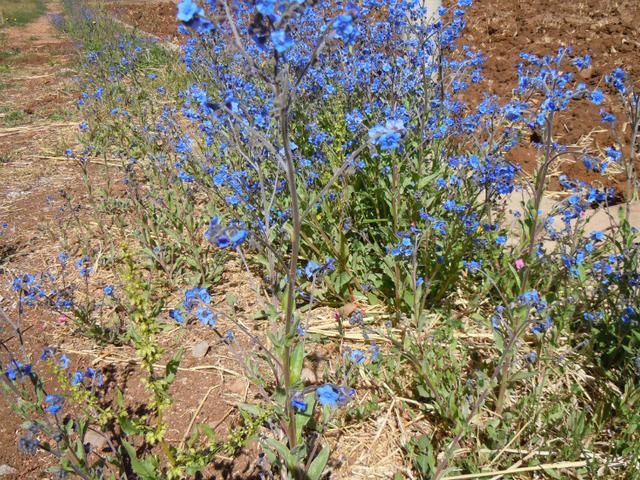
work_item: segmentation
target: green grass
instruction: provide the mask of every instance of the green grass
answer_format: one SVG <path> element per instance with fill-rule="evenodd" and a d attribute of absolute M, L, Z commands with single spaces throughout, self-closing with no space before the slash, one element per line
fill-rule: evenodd
<path fill-rule="evenodd" d="M 54 122 L 61 122 L 68 121 L 74 118 L 75 111 L 68 109 L 64 109 L 66 110 L 61 110 L 54 112 L 49 115 L 48 119 Z"/>
<path fill-rule="evenodd" d="M 10 58 L 18 55 L 20 51 L 17 49 L 8 49 L 6 50 L 0 50 L 0 60 L 6 60 L 10 59 Z"/>
<path fill-rule="evenodd" d="M 14 127 L 24 122 L 26 118 L 26 114 L 22 111 L 12 110 L 6 107 L 0 107 L 0 123 L 6 127 Z"/>
<path fill-rule="evenodd" d="M 0 0 L 0 27 L 7 26 L 24 25 L 34 20 L 43 14 L 46 10 L 44 0 Z"/>

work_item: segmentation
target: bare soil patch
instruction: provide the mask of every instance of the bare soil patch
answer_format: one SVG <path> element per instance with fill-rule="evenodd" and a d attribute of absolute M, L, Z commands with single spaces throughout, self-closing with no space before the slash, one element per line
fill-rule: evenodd
<path fill-rule="evenodd" d="M 521 63 L 520 53 L 525 52 L 539 55 L 554 54 L 560 46 L 571 46 L 576 55 L 590 54 L 593 59 L 593 67 L 580 73 L 578 79 L 590 88 L 603 87 L 602 77 L 617 67 L 625 69 L 632 79 L 640 80 L 640 3 L 632 0 L 615 1 L 609 0 L 581 0 L 577 1 L 545 0 L 530 2 L 503 0 L 475 0 L 467 15 L 468 32 L 463 39 L 466 43 L 484 52 L 486 56 L 484 75 L 486 81 L 468 94 L 467 98 L 472 104 L 477 103 L 485 92 L 499 96 L 503 100 L 510 98 L 512 90 L 517 84 L 516 64 Z M 582 144 L 588 134 L 593 141 L 593 153 L 601 152 L 603 148 L 612 144 L 614 140 L 603 126 L 599 112 L 601 108 L 584 100 L 577 102 L 558 119 L 558 140 L 568 145 Z M 579 159 L 564 162 L 556 174 L 563 173 L 574 179 L 624 188 L 621 176 L 607 178 L 587 170 Z M 531 173 L 535 167 L 536 149 L 526 143 L 513 152 L 512 160 Z M 614 100 L 607 94 L 607 101 Z M 552 187 L 559 188 L 555 182 Z"/>
<path fill-rule="evenodd" d="M 164 39 L 170 39 L 179 38 L 177 31 L 178 24 L 176 18 L 176 2 L 168 1 L 152 2 L 146 1 L 126 1 L 124 2 L 115 2 L 109 3 L 106 7 L 108 12 L 114 15 L 123 22 Z"/>

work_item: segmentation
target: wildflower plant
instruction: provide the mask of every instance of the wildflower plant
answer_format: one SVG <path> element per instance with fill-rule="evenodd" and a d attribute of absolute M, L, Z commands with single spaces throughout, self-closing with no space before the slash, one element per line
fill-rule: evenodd
<path fill-rule="evenodd" d="M 523 53 L 513 97 L 505 102 L 487 94 L 474 106 L 463 101 L 465 91 L 482 80 L 483 55 L 461 44 L 467 0 L 430 14 L 419 1 L 182 0 L 177 4 L 182 60 L 153 43 L 121 31 L 101 17 L 69 0 L 76 21 L 61 24 L 85 42 L 85 75 L 78 104 L 84 115 L 79 137 L 84 144 L 65 153 L 83 172 L 90 202 L 100 214 L 95 232 L 73 221 L 89 235 L 82 252 L 109 251 L 99 264 L 90 256 L 61 256 L 57 273 L 17 276 L 14 285 L 22 307 L 44 303 L 68 316 L 98 339 L 132 347 L 141 365 L 148 399 L 146 413 L 131 416 L 119 391 L 109 409 L 100 403 L 97 372 L 72 368 L 69 357 L 51 354 L 47 360 L 70 395 L 37 386 L 37 415 L 58 417 L 74 403 L 89 405 L 99 424 L 73 422 L 64 451 L 81 438 L 83 429 L 116 424 L 108 463 L 117 473 L 145 478 L 188 478 L 205 469 L 221 451 L 234 455 L 252 437 L 262 446 L 261 473 L 288 478 L 320 479 L 330 464 L 330 446 L 324 434 L 332 423 L 369 414 L 383 395 L 420 413 L 436 434 L 416 434 L 402 446 L 419 476 L 438 479 L 450 473 L 478 472 L 488 452 L 501 452 L 491 461 L 510 466 L 512 452 L 552 438 L 574 438 L 553 455 L 590 457 L 596 441 L 610 444 L 608 459 L 635 451 L 640 442 L 633 430 L 611 438 L 599 426 L 625 419 L 637 423 L 633 412 L 640 373 L 638 230 L 629 222 L 630 202 L 607 229 L 593 230 L 589 217 L 600 209 L 610 213 L 615 191 L 561 176 L 562 200 L 543 210 L 552 170 L 568 155 L 581 160 L 587 169 L 604 174 L 613 166 L 625 173 L 627 203 L 637 196 L 638 95 L 623 70 L 613 71 L 599 88 L 586 88 L 575 75 L 592 61 L 563 48 L 548 57 Z M 193 427 L 191 439 L 177 447 L 168 440 L 166 419 L 175 400 L 170 386 L 178 374 L 181 350 L 157 370 L 165 355 L 158 338 L 175 325 L 208 329 L 244 368 L 256 400 L 238 405 L 242 425 L 221 442 L 207 425 Z M 600 108 L 602 122 L 615 130 L 619 122 L 608 93 L 619 95 L 631 128 L 620 128 L 618 145 L 606 146 L 603 156 L 557 141 L 558 118 L 575 102 L 588 101 Z M 316 305 L 345 306 L 336 315 L 340 357 L 322 377 L 310 380 L 303 372 L 318 334 L 310 333 L 309 313 Z M 233 262 L 261 280 L 256 289 L 266 332 L 257 331 L 235 297 L 219 282 L 227 262 Z M 606 370 L 607 384 L 545 392 L 546 384 L 571 368 L 573 362 L 594 376 Z M 11 357 L 2 365 L 9 388 L 36 378 L 30 362 Z M 515 146 L 530 141 L 538 155 L 531 180 L 510 160 Z M 61 469 L 94 479 L 90 459 L 70 456 Z M 373 379 L 368 405 L 352 408 L 363 372 Z M 512 227 L 506 221 L 508 200 L 521 193 L 525 199 Z M 20 444 L 29 452 L 43 445 L 43 428 L 26 434 Z M 114 283 L 94 285 L 99 268 L 115 267 Z M 359 330 L 369 347 L 348 346 L 346 328 Z M 468 341 L 466 327 L 480 329 L 481 345 Z M 177 291 L 184 292 L 165 314 L 164 304 Z M 624 401 L 608 402 L 607 394 L 624 391 Z M 588 415 L 575 409 L 588 402 L 595 407 Z M 469 445 L 469 458 L 461 459 L 457 448 Z M 104 179 L 89 166 L 101 160 Z M 74 288 L 69 270 L 84 284 Z"/>
<path fill-rule="evenodd" d="M 272 340 L 276 348 L 277 372 L 286 442 L 275 448 L 289 471 L 301 468 L 298 462 L 313 462 L 296 432 L 296 409 L 302 406 L 297 386 L 304 355 L 304 342 L 295 336 L 301 321 L 296 312 L 300 256 L 309 258 L 305 274 L 324 269 L 329 294 L 342 299 L 349 290 L 368 283 L 376 295 L 393 299 L 397 313 L 444 297 L 462 274 L 463 257 L 482 247 L 478 238 L 492 229 L 481 226 L 488 210 L 478 198 L 484 186 L 477 181 L 484 171 L 502 168 L 509 183 L 509 166 L 502 158 L 449 160 L 457 151 L 454 143 L 444 139 L 464 133 L 462 106 L 452 96 L 480 78 L 477 72 L 483 58 L 468 49 L 459 60 L 450 55 L 463 27 L 464 4 L 454 11 L 450 23 L 424 23 L 425 10 L 417 1 L 386 5 L 371 0 L 349 5 L 337 15 L 302 1 L 218 2 L 200 6 L 197 2 L 186 1 L 179 3 L 179 18 L 192 34 L 184 46 L 186 66 L 204 80 L 190 86 L 183 108 L 184 115 L 198 125 L 207 148 L 199 155 L 189 151 L 181 165 L 183 181 L 197 184 L 216 192 L 229 216 L 239 242 L 224 233 L 218 218 L 209 226 L 219 246 L 240 249 L 245 237 L 266 251 L 264 262 L 272 296 L 281 298 L 283 325 Z M 338 406 L 350 397 L 333 385 L 315 389 L 320 405 Z M 380 13 L 384 6 L 390 20 L 369 25 L 359 19 Z M 408 246 L 414 244 L 413 267 L 405 268 Z M 384 255 L 388 247 L 390 255 L 382 266 L 366 262 Z M 491 191 L 492 198 L 509 192 L 509 185 L 501 191 Z M 400 254 L 394 246 L 398 241 L 406 247 Z M 321 261 L 333 268 L 320 267 Z"/>

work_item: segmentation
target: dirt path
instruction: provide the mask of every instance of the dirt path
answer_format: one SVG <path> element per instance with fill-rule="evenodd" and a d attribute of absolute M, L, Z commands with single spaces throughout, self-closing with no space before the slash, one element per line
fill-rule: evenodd
<path fill-rule="evenodd" d="M 77 50 L 72 41 L 51 24 L 61 5 L 51 2 L 47 14 L 27 25 L 0 29 L 0 308 L 16 319 L 16 298 L 10 287 L 15 274 L 44 272 L 55 260 L 58 253 L 61 230 L 58 224 L 63 203 L 61 193 L 68 193 L 82 209 L 80 217 L 91 222 L 80 167 L 64 155 L 65 149 L 75 147 L 80 116 L 74 104 L 80 93 L 80 85 L 73 79 Z M 178 445 L 196 410 L 199 422 L 211 423 L 221 435 L 236 415 L 234 405 L 248 398 L 247 380 L 228 375 L 228 362 L 212 355 L 200 360 L 189 354 L 191 346 L 206 340 L 215 346 L 217 338 L 205 328 L 179 335 L 171 334 L 161 341 L 170 353 L 183 346 L 187 350 L 180 375 L 175 384 L 177 407 L 171 410 L 168 420 L 168 439 Z M 28 309 L 23 323 L 31 356 L 36 360 L 45 346 L 54 345 L 69 356 L 73 365 L 83 369 L 90 366 L 113 372 L 119 387 L 132 402 L 145 402 L 147 394 L 136 376 L 130 377 L 128 372 L 136 370 L 129 364 L 136 355 L 126 349 L 111 349 L 105 353 L 89 340 L 74 335 L 71 327 L 56 324 L 56 314 L 42 309 Z M 46 454 L 28 455 L 18 452 L 17 443 L 23 432 L 20 419 L 12 414 L 0 395 L 0 465 L 15 473 L 11 478 L 48 478 L 44 472 L 56 462 Z M 217 462 L 210 469 L 243 474 L 253 463 L 256 451 L 232 465 L 224 461 Z M 250 282 L 227 280 L 227 288 L 247 288 Z M 3 338 L 11 337 L 10 333 L 0 329 Z M 40 361 L 33 367 L 42 370 Z"/>
<path fill-rule="evenodd" d="M 73 78 L 73 59 L 76 53 L 71 42 L 51 24 L 50 17 L 61 7 L 53 2 L 49 7 L 49 13 L 26 25 L 0 29 L 0 224 L 7 224 L 0 235 L 0 306 L 11 315 L 15 315 L 15 299 L 9 288 L 13 274 L 20 272 L 44 270 L 50 252 L 55 251 L 50 225 L 55 221 L 60 191 L 81 185 L 77 167 L 64 156 L 63 152 L 72 142 L 78 123 L 74 102 L 77 97 L 77 86 Z M 20 421 L 8 411 L 6 406 L 0 399 L 0 465 L 7 465 L 17 471 L 15 478 L 42 478 L 40 474 L 53 464 L 49 458 L 28 456 L 17 452 L 16 443 L 20 434 Z M 31 346 L 34 350 L 47 343 L 48 337 L 43 318 L 37 318 L 30 327 L 37 329 L 36 340 Z"/>
<path fill-rule="evenodd" d="M 41 238 L 39 226 L 51 212 L 47 205 L 47 196 L 70 185 L 78 185 L 78 176 L 73 166 L 64 156 L 63 152 L 71 143 L 78 124 L 74 101 L 77 96 L 77 85 L 72 78 L 73 72 L 71 62 L 76 53 L 71 42 L 50 23 L 49 16 L 45 15 L 25 26 L 0 29 L 0 82 L 3 86 L 0 99 L 0 219 L 9 224 L 3 241 L 21 244 L 31 251 Z M 54 14 L 56 5 L 52 3 L 50 13 Z M 21 248 L 20 255 L 28 253 Z"/>

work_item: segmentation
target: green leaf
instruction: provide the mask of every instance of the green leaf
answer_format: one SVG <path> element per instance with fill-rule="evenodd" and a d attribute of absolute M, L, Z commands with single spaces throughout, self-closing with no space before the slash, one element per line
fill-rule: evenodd
<path fill-rule="evenodd" d="M 215 433 L 212 428 L 208 425 L 204 424 L 200 424 L 202 425 L 199 425 L 199 430 L 203 432 L 207 437 L 210 442 L 213 443 L 217 441 L 217 437 Z"/>
<path fill-rule="evenodd" d="M 179 349 L 175 354 L 172 359 L 168 362 L 165 368 L 165 379 L 168 384 L 170 384 L 175 380 L 178 369 L 180 364 L 184 349 Z"/>
<path fill-rule="evenodd" d="M 156 467 L 155 462 L 152 458 L 143 460 L 138 459 L 136 452 L 133 446 L 125 440 L 122 440 L 124 446 L 128 454 L 131 461 L 131 466 L 136 474 L 143 480 L 156 480 Z"/>
<path fill-rule="evenodd" d="M 536 376 L 536 372 L 521 371 L 514 374 L 509 377 L 509 382 L 514 383 Z"/>
<path fill-rule="evenodd" d="M 304 399 L 307 406 L 306 410 L 303 412 L 296 413 L 295 417 L 296 431 L 296 438 L 298 443 L 302 443 L 302 433 L 304 428 L 308 423 L 311 420 L 314 409 L 315 403 L 315 393 L 311 393 L 306 395 Z"/>
<path fill-rule="evenodd" d="M 293 470 L 296 464 L 295 459 L 286 445 L 272 438 L 267 438 L 264 442 L 278 452 L 278 453 L 287 466 L 288 470 Z"/>
<path fill-rule="evenodd" d="M 509 268 L 512 273 L 516 283 L 518 292 L 521 288 L 521 281 L 519 273 L 518 273 L 513 264 L 509 263 Z"/>
<path fill-rule="evenodd" d="M 230 307 L 235 308 L 235 307 L 238 303 L 238 297 L 235 295 L 231 293 L 227 293 L 225 297 L 226 302 Z"/>
<path fill-rule="evenodd" d="M 290 367 L 290 377 L 292 385 L 296 385 L 300 380 L 303 366 L 304 358 L 304 342 L 300 340 L 295 346 L 291 354 Z"/>
<path fill-rule="evenodd" d="M 503 352 L 504 348 L 504 340 L 502 334 L 499 330 L 495 329 L 492 329 L 495 343 L 497 348 L 499 352 Z"/>
<path fill-rule="evenodd" d="M 550 468 L 546 468 L 542 467 L 542 469 L 546 474 L 555 479 L 560 480 L 562 479 L 562 476 L 554 469 Z"/>
<path fill-rule="evenodd" d="M 265 411 L 264 409 L 256 405 L 249 404 L 245 403 L 240 403 L 242 404 L 238 404 L 238 408 L 243 412 L 247 413 L 252 416 L 257 417 L 264 415 Z"/>
<path fill-rule="evenodd" d="M 137 433 L 138 432 L 138 428 L 137 427 L 129 418 L 125 417 L 121 417 L 119 420 L 119 425 L 121 429 L 125 435 L 133 435 Z"/>
<path fill-rule="evenodd" d="M 76 439 L 75 444 L 75 456 L 79 459 L 83 460 L 87 457 L 85 457 L 86 453 L 85 447 L 81 437 L 80 437 Z"/>
<path fill-rule="evenodd" d="M 316 457 L 311 464 L 307 473 L 308 480 L 319 480 L 325 468 L 329 458 L 330 453 L 330 449 L 328 447 L 324 447 L 319 453 Z"/>

